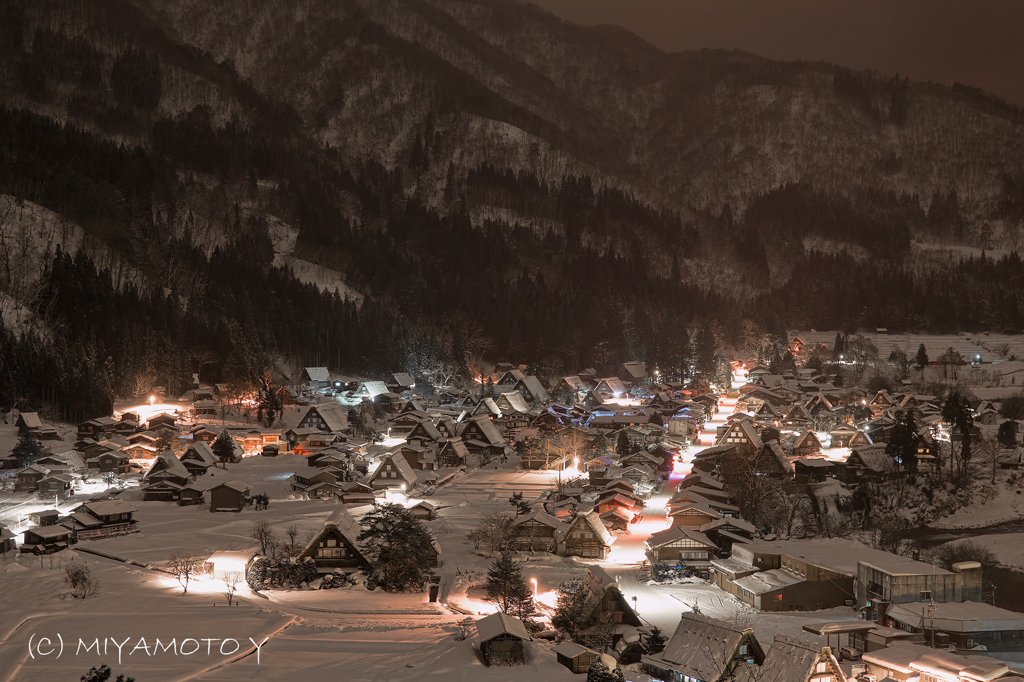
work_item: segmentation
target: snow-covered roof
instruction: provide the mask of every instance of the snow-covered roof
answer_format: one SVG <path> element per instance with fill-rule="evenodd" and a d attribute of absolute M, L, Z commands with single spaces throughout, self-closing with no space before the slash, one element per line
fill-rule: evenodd
<path fill-rule="evenodd" d="M 381 464 L 374 473 L 373 479 L 376 479 L 378 475 L 382 473 L 384 464 L 389 461 L 396 467 L 401 477 L 410 488 L 418 481 L 417 473 L 403 456 L 396 456 L 392 454 L 388 454 L 381 462 Z"/>
<path fill-rule="evenodd" d="M 213 553 L 206 561 L 215 565 L 219 563 L 228 564 L 240 564 L 243 566 L 247 565 L 258 553 L 253 550 L 242 551 L 228 550 L 221 550 Z"/>
<path fill-rule="evenodd" d="M 354 392 L 355 395 L 365 395 L 372 398 L 388 392 L 386 385 L 383 381 L 365 381 L 360 384 Z"/>
<path fill-rule="evenodd" d="M 764 542 L 754 542 L 747 545 L 734 547 L 733 558 L 749 561 L 755 553 L 785 555 L 816 566 L 822 567 L 851 576 L 857 576 L 857 564 L 862 562 L 892 575 L 937 575 L 950 574 L 947 570 L 929 564 L 868 547 L 862 543 L 850 540 L 830 539 L 818 539 L 816 540 L 795 540 Z"/>
<path fill-rule="evenodd" d="M 555 529 L 560 529 L 564 527 L 563 523 L 541 509 L 537 509 L 527 514 L 518 517 L 512 520 L 511 526 L 518 526 L 530 521 L 535 521 Z"/>
<path fill-rule="evenodd" d="M 567 376 L 560 379 L 559 386 L 563 381 L 567 384 L 569 388 L 578 392 L 582 392 L 586 390 L 586 384 L 577 376 Z"/>
<path fill-rule="evenodd" d="M 107 500 L 83 503 L 80 508 L 83 508 L 95 515 L 102 516 L 121 513 L 128 513 L 137 511 L 137 507 L 128 501 L 118 499 Z"/>
<path fill-rule="evenodd" d="M 923 668 L 948 671 L 952 673 L 953 678 L 962 679 L 961 672 L 969 671 L 972 675 L 971 679 L 986 680 L 996 679 L 1000 674 L 1008 671 L 1006 664 L 995 659 L 982 656 L 965 657 L 949 652 L 941 651 L 925 646 L 908 642 L 897 641 L 882 649 L 864 653 L 862 657 L 864 661 L 875 665 L 897 671 L 905 675 L 919 672 Z"/>
<path fill-rule="evenodd" d="M 39 537 L 45 539 L 59 537 L 68 535 L 73 532 L 71 529 L 63 525 L 49 525 L 45 526 L 36 526 L 28 529 L 24 532 L 30 532 Z"/>
<path fill-rule="evenodd" d="M 309 381 L 326 382 L 330 380 L 330 376 L 327 367 L 307 367 L 303 370 Z"/>
<path fill-rule="evenodd" d="M 505 634 L 509 634 L 524 640 L 530 640 L 531 638 L 522 621 L 507 614 L 499 612 L 485 617 L 476 622 L 477 631 L 480 641 L 484 642 Z"/>
<path fill-rule="evenodd" d="M 44 467 L 37 464 L 31 464 L 15 472 L 18 475 L 25 473 L 26 474 L 36 473 L 46 475 L 50 473 L 50 470 Z"/>
<path fill-rule="evenodd" d="M 726 622 L 695 613 L 683 613 L 679 624 L 662 652 L 643 659 L 652 661 L 659 667 L 667 667 L 684 675 L 704 680 L 719 680 L 726 667 L 736 654 L 741 643 L 746 639 L 757 645 L 751 628 L 744 629 Z"/>
<path fill-rule="evenodd" d="M 406 388 L 410 388 L 415 385 L 415 381 L 411 375 L 407 373 L 394 373 L 391 378 L 391 383 Z"/>
<path fill-rule="evenodd" d="M 530 408 L 523 396 L 515 391 L 509 391 L 511 392 L 502 393 L 499 399 L 503 398 L 507 401 L 511 408 L 521 413 L 525 413 L 529 412 Z"/>
<path fill-rule="evenodd" d="M 470 420 L 470 423 L 475 423 L 480 429 L 483 434 L 487 439 L 487 444 L 491 446 L 503 446 L 505 442 L 497 428 L 491 420 L 485 417 L 477 417 Z"/>
<path fill-rule="evenodd" d="M 642 379 L 647 376 L 646 366 L 642 363 L 636 362 L 626 362 L 621 366 L 620 371 L 624 370 L 633 380 Z"/>
<path fill-rule="evenodd" d="M 74 524 L 89 528 L 95 527 L 103 525 L 102 521 L 86 511 L 76 511 L 69 515 Z"/>
<path fill-rule="evenodd" d="M 150 468 L 143 477 L 148 480 L 151 476 L 160 472 L 166 472 L 180 478 L 187 479 L 191 477 L 191 474 L 180 460 L 174 455 L 172 451 L 168 450 L 155 458 Z"/>
<path fill-rule="evenodd" d="M 22 412 L 19 416 L 17 423 L 19 426 L 23 424 L 26 428 L 33 429 L 39 429 L 42 425 L 39 415 L 35 412 Z"/>
<path fill-rule="evenodd" d="M 736 678 L 736 682 L 794 682 L 812 677 L 820 657 L 826 655 L 834 678 L 842 676 L 839 664 L 829 653 L 825 655 L 821 646 L 802 639 L 781 634 L 776 634 L 773 642 L 766 652 L 764 662 L 760 667 L 749 665 L 742 666 Z"/>
<path fill-rule="evenodd" d="M 231 480 L 212 487 L 210 490 L 221 487 L 226 487 L 241 492 L 246 493 L 250 490 L 250 485 L 237 480 Z"/>
<path fill-rule="evenodd" d="M 701 526 L 700 530 L 703 534 L 710 530 L 725 526 L 731 526 L 754 534 L 756 529 L 754 525 L 742 519 L 736 518 L 722 518 L 707 523 Z"/>
<path fill-rule="evenodd" d="M 602 390 L 602 386 L 609 391 L 616 395 L 625 393 L 627 389 L 620 379 L 616 377 L 606 377 L 598 380 L 598 384 L 595 390 Z"/>
<path fill-rule="evenodd" d="M 566 534 L 570 533 L 578 524 L 584 524 L 589 525 L 603 546 L 609 546 L 613 544 L 616 539 L 610 533 L 600 519 L 599 515 L 593 512 L 579 513 L 566 530 Z"/>
<path fill-rule="evenodd" d="M 746 577 L 736 579 L 734 583 L 739 587 L 757 595 L 774 591 L 806 580 L 790 572 L 782 569 L 773 569 L 768 571 L 762 571 Z"/>
<path fill-rule="evenodd" d="M 599 653 L 590 649 L 571 641 L 565 641 L 554 648 L 554 652 L 558 655 L 564 656 L 568 658 L 574 658 L 585 653 L 591 653 L 596 656 Z"/>
<path fill-rule="evenodd" d="M 646 543 L 652 548 L 657 548 L 678 540 L 687 539 L 693 540 L 702 544 L 708 547 L 715 547 L 714 543 L 712 542 L 702 533 L 691 529 L 678 526 L 672 526 L 665 530 L 651 534 Z"/>
<path fill-rule="evenodd" d="M 529 392 L 532 395 L 535 402 L 550 402 L 550 396 L 540 381 L 536 376 L 531 375 L 522 377 L 520 382 Z"/>
<path fill-rule="evenodd" d="M 893 458 L 886 453 L 886 444 L 881 443 L 879 444 L 860 446 L 855 446 L 852 450 L 850 457 L 856 456 L 869 470 L 880 473 L 886 473 L 896 471 L 896 464 Z M 847 461 L 849 464 L 849 457 Z"/>
<path fill-rule="evenodd" d="M 996 607 L 985 603 L 968 601 L 960 603 L 935 603 L 934 624 L 935 629 L 946 632 L 976 632 L 1010 630 L 1024 630 L 1024 614 Z M 928 614 L 927 627 L 932 628 L 932 617 L 928 611 L 929 602 L 913 602 L 893 605 L 887 613 L 887 617 L 904 624 L 920 629 L 923 613 Z"/>
<path fill-rule="evenodd" d="M 343 406 L 338 403 L 323 403 L 318 405 L 310 406 L 299 422 L 300 423 L 312 412 L 318 415 L 323 421 L 329 431 L 335 432 L 344 430 L 347 426 L 347 415 L 344 410 Z"/>
<path fill-rule="evenodd" d="M 212 465 L 216 464 L 218 460 L 208 443 L 204 441 L 196 441 L 181 455 L 180 460 L 187 460 L 185 459 L 200 461 Z"/>

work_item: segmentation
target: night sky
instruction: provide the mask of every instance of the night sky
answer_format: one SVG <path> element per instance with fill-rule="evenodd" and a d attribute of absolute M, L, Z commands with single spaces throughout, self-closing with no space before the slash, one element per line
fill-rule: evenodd
<path fill-rule="evenodd" d="M 984 88 L 1024 107 L 1024 3 L 1020 0 L 533 0 L 537 5 L 580 25 L 619 24 L 666 51 L 708 48 L 740 49 L 771 58 L 786 60 L 822 60 L 856 68 L 864 68 L 950 84 L 957 81 Z"/>

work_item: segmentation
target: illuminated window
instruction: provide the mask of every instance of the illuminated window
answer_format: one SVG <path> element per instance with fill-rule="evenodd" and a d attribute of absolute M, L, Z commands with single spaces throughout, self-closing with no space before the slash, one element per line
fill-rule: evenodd
<path fill-rule="evenodd" d="M 819 662 L 816 666 L 815 673 L 824 673 L 828 672 L 828 666 L 826 662 Z"/>

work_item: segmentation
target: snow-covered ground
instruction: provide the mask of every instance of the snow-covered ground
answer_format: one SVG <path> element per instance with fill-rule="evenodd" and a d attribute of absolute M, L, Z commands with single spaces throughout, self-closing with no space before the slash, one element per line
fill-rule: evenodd
<path fill-rule="evenodd" d="M 1024 533 L 1003 533 L 1001 534 L 983 535 L 963 540 L 954 541 L 946 544 L 953 545 L 968 541 L 974 544 L 992 550 L 999 564 L 1014 571 L 1024 572 Z"/>
<path fill-rule="evenodd" d="M 322 291 L 336 292 L 342 297 L 361 303 L 362 295 L 347 286 L 341 273 L 297 257 L 293 255 L 298 235 L 298 229 L 291 226 L 278 219 L 271 217 L 268 227 L 275 253 L 273 265 L 290 267 L 298 279 L 304 283 L 317 285 Z"/>
<path fill-rule="evenodd" d="M 995 493 L 990 499 L 978 501 L 932 523 L 931 527 L 947 529 L 980 528 L 1002 523 L 1024 520 L 1024 494 L 1018 494 L 1016 487 L 1012 488 L 1002 485 L 997 485 Z"/>

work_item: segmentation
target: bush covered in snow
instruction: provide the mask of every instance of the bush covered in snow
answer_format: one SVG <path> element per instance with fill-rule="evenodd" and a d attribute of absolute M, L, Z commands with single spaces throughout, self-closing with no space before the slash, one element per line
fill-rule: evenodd
<path fill-rule="evenodd" d="M 339 570 L 331 574 L 324 576 L 320 584 L 318 589 L 338 589 L 356 585 L 356 580 L 352 577 Z"/>
<path fill-rule="evenodd" d="M 252 563 L 247 572 L 246 579 L 249 586 L 254 591 L 277 588 L 298 587 L 317 578 L 318 574 L 315 563 L 310 556 L 298 561 L 291 559 L 273 559 L 261 557 Z"/>

